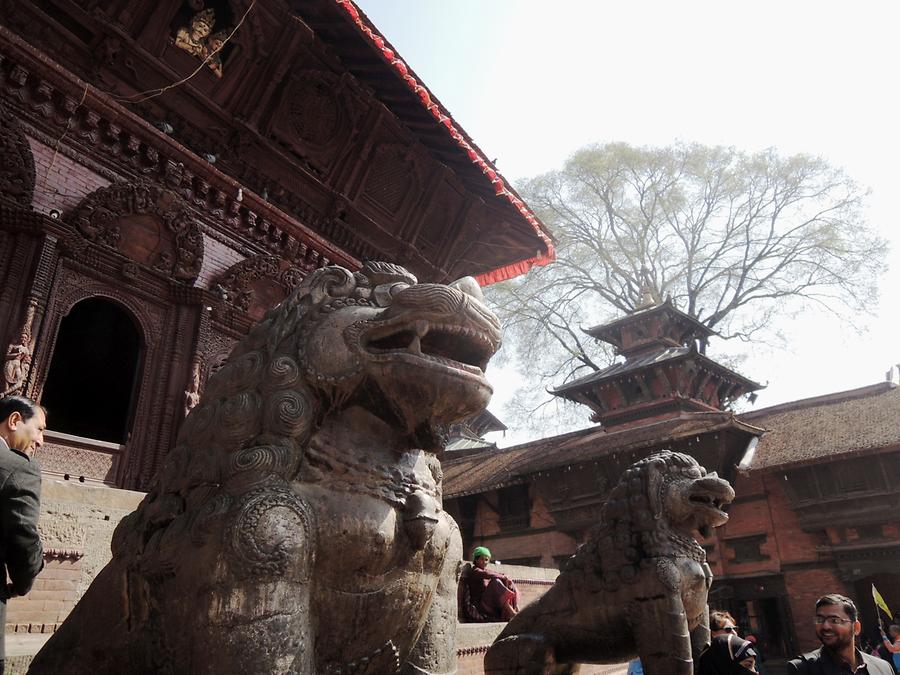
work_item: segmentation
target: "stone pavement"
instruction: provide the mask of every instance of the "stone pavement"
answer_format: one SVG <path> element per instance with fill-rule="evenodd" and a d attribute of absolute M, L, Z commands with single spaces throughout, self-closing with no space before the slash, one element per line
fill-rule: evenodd
<path fill-rule="evenodd" d="M 25 675 L 32 658 L 50 637 L 51 633 L 8 633 L 5 637 L 6 658 L 5 669 L 5 675 Z"/>

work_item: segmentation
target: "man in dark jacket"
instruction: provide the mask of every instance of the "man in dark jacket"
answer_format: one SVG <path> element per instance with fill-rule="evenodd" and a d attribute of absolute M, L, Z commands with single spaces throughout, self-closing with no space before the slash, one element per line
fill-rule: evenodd
<path fill-rule="evenodd" d="M 0 399 L 0 569 L 4 569 L 11 582 L 0 584 L 0 631 L 5 627 L 6 603 L 10 597 L 25 595 L 31 589 L 34 579 L 43 567 L 42 547 L 37 528 L 40 506 L 41 479 L 39 465 L 31 458 L 34 451 L 43 444 L 43 433 L 46 423 L 44 410 L 25 397 L 9 396 Z M 0 632 L 0 674 L 4 672 L 5 654 L 3 636 Z"/>
<path fill-rule="evenodd" d="M 790 661 L 787 668 L 788 674 L 811 675 L 893 675 L 891 666 L 883 660 L 861 652 L 855 644 L 861 629 L 857 608 L 851 599 L 837 594 L 830 594 L 817 599 L 814 616 L 816 634 L 822 644 L 821 648 Z"/>

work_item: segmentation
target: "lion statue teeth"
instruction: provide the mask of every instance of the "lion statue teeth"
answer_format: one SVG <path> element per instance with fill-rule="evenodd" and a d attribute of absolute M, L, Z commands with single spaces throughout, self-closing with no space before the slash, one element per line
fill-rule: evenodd
<path fill-rule="evenodd" d="M 115 530 L 112 557 L 68 618 L 33 661 L 30 673 L 89 675 L 211 674 L 382 675 L 390 673 L 447 674 L 456 672 L 456 570 L 463 553 L 458 527 L 442 508 L 440 453 L 449 424 L 482 411 L 493 393 L 483 371 L 500 343 L 500 323 L 483 304 L 479 286 L 470 278 L 448 285 L 420 283 L 406 270 L 393 264 L 369 262 L 357 273 L 335 266 L 316 270 L 237 345 L 225 365 L 209 379 L 199 404 L 191 411 L 146 498 Z"/>
<path fill-rule="evenodd" d="M 486 675 L 560 675 L 578 672 L 578 663 L 620 663 L 639 656 L 647 675 L 693 675 L 693 660 L 709 642 L 707 595 L 712 576 L 704 551 L 692 534 L 698 531 L 707 536 L 729 518 L 722 509 L 734 499 L 733 487 L 713 473 L 709 474 L 690 456 L 663 450 L 627 468 L 602 509 L 600 523 L 579 550 L 563 565 L 560 575 L 548 592 L 513 618 L 485 655 Z"/>

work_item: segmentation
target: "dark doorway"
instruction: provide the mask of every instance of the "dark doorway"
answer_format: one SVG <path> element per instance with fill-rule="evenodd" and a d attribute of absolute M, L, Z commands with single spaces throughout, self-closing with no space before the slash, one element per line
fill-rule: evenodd
<path fill-rule="evenodd" d="M 41 402 L 48 410 L 48 427 L 52 430 L 108 442 L 125 443 L 129 429 L 133 398 L 141 353 L 140 333 L 132 318 L 116 304 L 104 298 L 90 298 L 75 305 L 61 323 Z"/>

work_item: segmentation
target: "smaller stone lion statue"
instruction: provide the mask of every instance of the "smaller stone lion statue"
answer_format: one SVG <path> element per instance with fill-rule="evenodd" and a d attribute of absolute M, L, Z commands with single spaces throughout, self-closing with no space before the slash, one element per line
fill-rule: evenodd
<path fill-rule="evenodd" d="M 722 508 L 733 500 L 734 490 L 714 473 L 708 474 L 691 456 L 664 450 L 630 466 L 603 506 L 601 521 L 586 543 L 565 563 L 556 583 L 545 595 L 518 614 L 501 633 L 484 658 L 486 675 L 559 675 L 577 673 L 580 663 L 619 663 L 640 656 L 645 673 L 649 675 L 690 675 L 693 671 L 693 655 L 698 655 L 709 641 L 707 595 L 712 578 L 704 550 L 694 538 L 695 530 L 705 537 L 729 518 Z"/>

